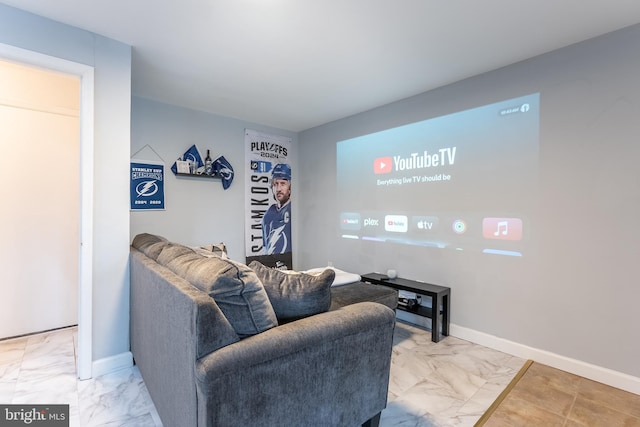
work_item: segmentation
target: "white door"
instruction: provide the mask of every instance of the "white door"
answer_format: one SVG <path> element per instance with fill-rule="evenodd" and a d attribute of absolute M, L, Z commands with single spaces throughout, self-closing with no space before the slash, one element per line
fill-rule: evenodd
<path fill-rule="evenodd" d="M 10 62 L 0 61 L 0 198 L 2 205 L 0 209 L 0 270 L 3 274 L 0 278 L 0 338 L 20 335 L 78 324 L 78 308 L 80 197 L 80 77 L 45 70 Z"/>

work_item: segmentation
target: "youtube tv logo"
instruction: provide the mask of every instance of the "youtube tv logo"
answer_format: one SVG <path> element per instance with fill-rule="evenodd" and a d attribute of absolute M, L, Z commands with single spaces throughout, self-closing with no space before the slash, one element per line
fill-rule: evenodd
<path fill-rule="evenodd" d="M 374 161 L 374 173 L 377 174 L 383 174 L 388 173 L 392 171 L 392 158 L 390 157 L 379 157 L 381 158 L 376 158 Z"/>

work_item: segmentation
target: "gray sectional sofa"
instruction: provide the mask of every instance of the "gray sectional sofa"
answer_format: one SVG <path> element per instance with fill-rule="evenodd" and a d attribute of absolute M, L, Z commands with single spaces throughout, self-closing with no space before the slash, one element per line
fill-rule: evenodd
<path fill-rule="evenodd" d="M 386 406 L 395 315 L 396 292 L 387 288 L 360 283 L 331 288 L 322 284 L 331 278 L 329 273 L 318 276 L 296 275 L 289 277 L 256 269 L 148 234 L 140 234 L 134 240 L 131 247 L 131 351 L 165 427 L 216 426 L 272 426 L 276 427 L 377 425 L 380 413 Z M 301 291 L 311 289 L 311 299 Z"/>

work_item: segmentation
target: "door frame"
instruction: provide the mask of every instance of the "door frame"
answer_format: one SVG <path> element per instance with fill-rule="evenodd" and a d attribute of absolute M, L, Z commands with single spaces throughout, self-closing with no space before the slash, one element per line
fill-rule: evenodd
<path fill-rule="evenodd" d="M 47 69 L 80 77 L 81 84 L 80 123 L 80 185 L 79 264 L 78 303 L 78 338 L 77 377 L 82 380 L 92 378 L 92 312 L 93 244 L 93 229 L 94 137 L 94 67 L 20 48 L 0 43 L 0 57 L 5 60 L 18 62 L 23 64 Z"/>

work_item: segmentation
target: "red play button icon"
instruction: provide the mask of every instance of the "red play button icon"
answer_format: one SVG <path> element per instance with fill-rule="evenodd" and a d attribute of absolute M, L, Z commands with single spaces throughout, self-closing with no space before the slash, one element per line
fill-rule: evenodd
<path fill-rule="evenodd" d="M 379 157 L 381 158 L 376 158 L 374 161 L 374 173 L 377 174 L 383 174 L 388 173 L 392 171 L 392 158 L 390 157 Z"/>

